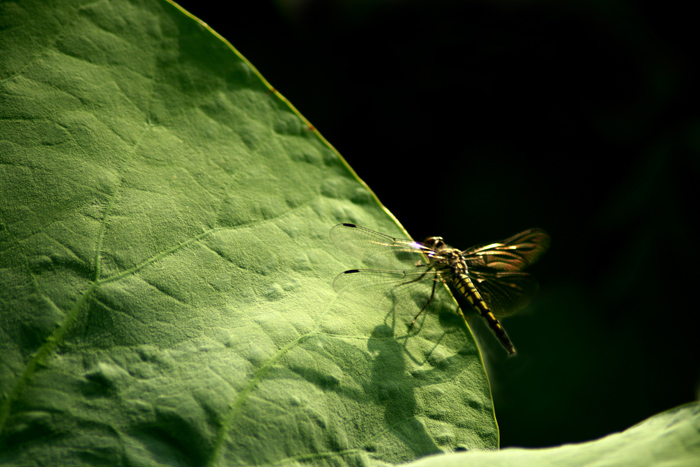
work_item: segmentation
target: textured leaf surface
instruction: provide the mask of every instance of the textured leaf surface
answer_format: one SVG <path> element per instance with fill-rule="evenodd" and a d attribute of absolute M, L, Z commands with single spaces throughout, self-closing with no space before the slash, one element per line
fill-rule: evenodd
<path fill-rule="evenodd" d="M 679 467 L 690 467 L 697 466 L 700 460 L 700 404 L 693 403 L 657 415 L 623 432 L 614 434 L 592 442 L 568 445 L 547 449 L 507 449 L 497 452 L 458 453 L 426 458 L 409 464 L 413 467 L 450 466 L 536 466 L 540 467 L 559 466 L 646 466 L 659 465 Z"/>
<path fill-rule="evenodd" d="M 359 265 L 332 246 L 327 233 L 337 221 L 357 222 L 393 235 L 402 235 L 398 226 L 322 137 L 227 43 L 173 5 L 155 1 L 65 1 L 29 1 L 0 3 L 0 447 L 2 465 L 232 465 L 289 462 L 354 465 L 363 462 L 399 462 L 442 451 L 496 448 L 498 437 L 487 380 L 472 337 L 445 296 L 417 332 L 407 333 L 406 325 L 418 308 L 385 313 L 340 300 L 330 287 L 336 273 Z"/>

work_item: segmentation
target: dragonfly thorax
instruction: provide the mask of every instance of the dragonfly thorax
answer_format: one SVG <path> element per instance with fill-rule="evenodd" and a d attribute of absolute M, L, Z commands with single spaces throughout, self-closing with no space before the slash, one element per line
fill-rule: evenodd
<path fill-rule="evenodd" d="M 461 251 L 446 244 L 442 237 L 429 237 L 422 244 L 430 250 L 428 256 L 431 262 L 437 269 L 442 270 L 448 269 L 457 272 L 464 272 L 466 269 L 466 265 Z"/>

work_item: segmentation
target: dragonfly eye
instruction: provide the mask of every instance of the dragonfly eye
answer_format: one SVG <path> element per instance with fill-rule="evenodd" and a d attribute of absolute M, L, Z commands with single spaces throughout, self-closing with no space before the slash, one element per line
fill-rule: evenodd
<path fill-rule="evenodd" d="M 425 239 L 426 240 L 422 243 L 428 248 L 433 249 L 437 249 L 444 246 L 445 244 L 442 237 L 430 237 Z"/>

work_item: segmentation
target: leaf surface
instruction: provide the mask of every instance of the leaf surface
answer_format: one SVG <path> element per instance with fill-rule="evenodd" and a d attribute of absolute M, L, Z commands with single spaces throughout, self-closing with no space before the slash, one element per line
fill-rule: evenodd
<path fill-rule="evenodd" d="M 308 123 L 231 45 L 173 4 L 155 1 L 30 1 L 0 3 L 0 378 L 0 462 L 4 465 L 228 465 L 286 463 L 334 464 L 395 463 L 442 451 L 497 448 L 498 439 L 488 381 L 474 340 L 447 297 L 437 302 L 415 333 L 406 328 L 419 307 L 387 313 L 340 300 L 330 286 L 339 271 L 360 265 L 337 250 L 327 235 L 336 222 L 357 222 L 393 235 L 403 234 L 397 224 L 332 147 Z"/>
<path fill-rule="evenodd" d="M 430 457 L 408 464 L 413 467 L 445 466 L 449 467 L 464 466 L 542 466 L 648 466 L 657 465 L 680 467 L 690 467 L 698 465 L 700 457 L 700 404 L 692 403 L 656 415 L 620 433 L 612 434 L 595 441 L 544 449 L 523 449 L 511 448 L 496 452 L 457 453 Z"/>

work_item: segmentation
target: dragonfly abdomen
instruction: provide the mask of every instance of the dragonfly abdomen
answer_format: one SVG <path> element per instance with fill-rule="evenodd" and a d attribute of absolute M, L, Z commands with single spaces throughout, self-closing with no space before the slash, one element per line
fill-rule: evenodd
<path fill-rule="evenodd" d="M 509 353 L 512 355 L 516 354 L 514 347 L 505 330 L 481 296 L 479 292 L 473 284 L 469 276 L 462 272 L 455 271 L 452 280 L 454 286 L 461 295 L 465 297 L 472 307 L 473 306 L 486 321 L 496 336 Z"/>

